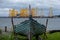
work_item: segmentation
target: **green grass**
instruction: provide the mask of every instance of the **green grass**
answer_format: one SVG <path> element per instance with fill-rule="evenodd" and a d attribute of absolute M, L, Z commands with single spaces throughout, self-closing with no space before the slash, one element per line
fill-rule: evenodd
<path fill-rule="evenodd" d="M 57 33 L 47 34 L 48 38 L 45 40 L 60 40 L 60 32 L 55 32 Z"/>
<path fill-rule="evenodd" d="M 47 37 L 49 37 L 43 40 L 60 40 L 60 32 L 55 32 L 57 33 L 53 33 L 51 34 L 47 33 Z M 9 35 L 0 35 L 0 40 L 14 40 L 14 35 L 12 33 L 11 35 L 7 36 Z M 19 40 L 26 40 L 27 38 L 23 36 L 17 35 L 19 36 L 17 36 Z M 42 35 L 41 37 L 43 38 L 45 36 Z M 35 40 L 35 37 L 33 37 L 33 40 Z"/>

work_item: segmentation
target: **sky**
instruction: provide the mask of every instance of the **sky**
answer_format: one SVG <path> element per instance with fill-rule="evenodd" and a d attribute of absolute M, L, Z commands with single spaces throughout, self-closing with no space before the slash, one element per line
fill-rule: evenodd
<path fill-rule="evenodd" d="M 54 11 L 54 15 L 60 15 L 60 0 L 0 0 L 0 16 L 8 16 L 9 14 L 9 9 L 12 9 L 13 8 L 19 11 L 21 8 L 28 8 L 29 4 L 34 8 L 42 8 L 49 9 L 50 7 L 54 7 L 52 8 L 56 11 Z M 47 11 L 49 10 L 43 10 L 46 12 L 45 14 L 46 16 L 48 12 Z"/>

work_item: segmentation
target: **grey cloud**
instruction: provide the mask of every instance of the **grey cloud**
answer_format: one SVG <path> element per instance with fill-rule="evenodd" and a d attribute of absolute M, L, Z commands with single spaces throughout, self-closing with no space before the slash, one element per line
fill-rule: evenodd
<path fill-rule="evenodd" d="M 26 3 L 18 2 L 16 3 L 10 2 L 6 0 L 0 0 L 0 8 L 9 8 L 7 9 L 12 8 L 14 8 L 18 10 L 20 10 L 22 8 L 28 8 L 29 3 L 30 3 L 32 7 L 35 7 L 48 9 L 51 5 L 52 3 L 53 8 L 58 9 L 59 9 L 60 5 L 60 3 L 57 2 L 59 1 L 60 2 L 59 0 L 52 0 L 54 1 L 50 0 L 38 0 L 34 1 L 36 0 L 30 2 L 24 2 Z M 7 16 L 8 13 L 8 9 L 7 11 L 3 10 L 0 10 L 0 14 L 3 15 L 5 12 Z M 51 1 L 51 2 L 50 3 L 50 1 Z M 39 6 L 39 4 L 40 4 L 40 5 Z"/>
<path fill-rule="evenodd" d="M 5 8 L 3 7 L 8 8 L 23 8 L 28 7 L 28 5 L 30 2 L 26 2 L 25 4 L 20 2 L 19 4 L 19 2 L 17 3 L 10 2 L 6 0 L 4 1 L 5 0 L 0 0 L 3 2 L 1 3 L 0 4 L 0 8 Z M 55 5 L 55 7 L 59 6 L 59 2 L 57 5 L 58 0 L 57 2 L 53 0 L 54 1 L 50 0 L 52 1 L 46 0 L 38 0 L 34 1 L 31 1 L 31 2 L 32 7 L 36 7 L 38 2 L 40 5 L 37 7 L 50 7 L 50 5 L 51 3 L 54 8 Z M 52 2 L 53 2 L 54 3 L 52 3 Z"/>

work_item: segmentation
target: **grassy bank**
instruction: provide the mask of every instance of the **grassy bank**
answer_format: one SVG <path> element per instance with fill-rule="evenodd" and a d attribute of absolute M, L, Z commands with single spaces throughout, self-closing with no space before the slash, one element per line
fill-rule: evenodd
<path fill-rule="evenodd" d="M 55 32 L 57 33 L 53 33 L 51 34 L 47 33 L 48 38 L 43 40 L 60 40 L 60 32 Z M 14 37 L 12 33 L 11 35 L 7 36 L 9 35 L 0 35 L 0 40 L 14 40 Z M 19 40 L 26 40 L 26 37 L 20 36 L 19 35 L 17 36 Z M 34 36 L 33 39 L 34 40 L 35 40 Z M 43 39 L 43 36 L 42 37 Z"/>
<path fill-rule="evenodd" d="M 45 40 L 60 40 L 60 32 L 55 32 L 57 33 L 47 34 L 48 38 Z"/>

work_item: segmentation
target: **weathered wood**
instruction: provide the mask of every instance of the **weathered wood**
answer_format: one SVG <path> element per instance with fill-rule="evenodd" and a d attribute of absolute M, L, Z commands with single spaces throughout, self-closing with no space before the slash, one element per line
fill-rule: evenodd
<path fill-rule="evenodd" d="M 42 40 L 41 36 L 40 38 L 39 36 L 40 35 L 36 35 L 36 40 Z"/>
<path fill-rule="evenodd" d="M 47 29 L 48 22 L 48 18 L 46 21 L 46 27 Z"/>
<path fill-rule="evenodd" d="M 0 28 L 0 36 L 2 34 L 2 30 Z"/>
<path fill-rule="evenodd" d="M 40 40 L 38 38 L 38 34 L 36 37 L 36 40 Z"/>
<path fill-rule="evenodd" d="M 32 35 L 31 28 L 32 26 L 30 24 L 30 29 L 28 33 L 28 39 L 31 40 L 32 40 Z M 32 20 L 31 8 L 31 5 L 29 5 L 29 18 L 30 16 L 29 20 Z"/>
<path fill-rule="evenodd" d="M 32 33 L 30 31 L 28 34 L 28 40 L 32 40 Z"/>
<path fill-rule="evenodd" d="M 44 36 L 47 38 L 46 32 L 48 23 L 48 18 L 46 21 L 46 26 Z"/>
<path fill-rule="evenodd" d="M 5 32 L 7 32 L 7 26 L 5 26 Z"/>
<path fill-rule="evenodd" d="M 18 40 L 17 35 L 14 30 L 14 26 L 13 17 L 11 19 L 13 30 L 14 40 Z"/>
<path fill-rule="evenodd" d="M 13 34 L 14 32 L 14 27 L 13 18 L 12 16 L 11 21 L 13 29 Z"/>

